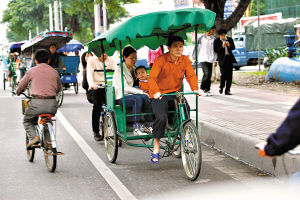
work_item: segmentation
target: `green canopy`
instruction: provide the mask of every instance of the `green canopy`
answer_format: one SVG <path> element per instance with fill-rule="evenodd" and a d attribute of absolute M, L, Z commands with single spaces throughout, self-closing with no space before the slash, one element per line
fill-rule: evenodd
<path fill-rule="evenodd" d="M 184 9 L 181 9 L 169 11 L 163 11 L 150 13 L 133 17 L 95 38 L 88 44 L 89 52 L 94 52 L 97 56 L 101 56 L 103 47 L 105 53 L 110 56 L 117 50 L 121 51 L 119 41 L 121 41 L 121 48 L 123 49 L 126 45 L 131 44 L 134 48 L 138 49 L 144 46 L 147 46 L 152 49 L 158 48 L 158 46 L 166 44 L 169 37 L 173 35 L 181 36 L 183 39 L 187 39 L 186 32 L 191 32 L 195 30 L 195 26 L 198 26 L 197 30 L 209 30 L 214 25 L 216 14 L 209 10 L 198 8 L 188 8 Z"/>

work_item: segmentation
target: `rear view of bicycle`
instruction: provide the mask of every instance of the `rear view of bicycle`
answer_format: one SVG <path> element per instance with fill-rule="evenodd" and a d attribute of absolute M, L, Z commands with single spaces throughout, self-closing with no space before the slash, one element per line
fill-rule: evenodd
<path fill-rule="evenodd" d="M 51 118 L 54 116 L 51 114 L 46 114 L 41 114 L 37 116 L 38 118 L 37 124 L 35 126 L 35 130 L 37 135 L 40 139 L 40 142 L 35 144 L 28 148 L 27 147 L 27 146 L 29 142 L 29 137 L 27 133 L 26 134 L 26 141 L 27 155 L 29 162 L 33 162 L 35 154 L 35 149 L 39 148 L 43 150 L 46 164 L 47 167 L 50 172 L 54 172 L 56 168 L 57 162 L 57 155 L 63 155 L 63 153 L 57 151 L 56 137 L 55 132 L 53 127 L 53 123 L 55 123 L 55 119 Z M 25 111 L 25 110 L 29 101 L 30 101 L 31 97 L 23 93 L 20 94 L 23 94 L 26 98 L 22 99 L 22 109 L 24 115 Z"/>

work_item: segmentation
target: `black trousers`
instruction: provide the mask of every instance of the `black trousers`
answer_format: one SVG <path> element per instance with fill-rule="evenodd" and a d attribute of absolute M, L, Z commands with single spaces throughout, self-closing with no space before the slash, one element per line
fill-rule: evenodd
<path fill-rule="evenodd" d="M 232 83 L 233 69 L 233 65 L 230 59 L 229 59 L 226 55 L 224 64 L 221 67 L 220 65 L 221 78 L 220 83 L 220 87 L 222 90 L 225 86 L 225 92 L 230 91 L 230 90 Z"/>
<path fill-rule="evenodd" d="M 205 92 L 210 91 L 211 84 L 211 80 L 212 72 L 213 63 L 205 62 L 201 62 L 201 65 L 203 73 L 202 82 L 200 88 L 202 90 Z"/>
<path fill-rule="evenodd" d="M 91 93 L 93 102 L 92 119 L 92 126 L 93 132 L 98 133 L 99 133 L 99 124 L 100 114 L 102 110 L 102 106 L 106 101 L 105 89 L 103 88 L 96 90 L 91 90 Z"/>
<path fill-rule="evenodd" d="M 175 103 L 174 99 L 175 100 L 176 98 L 178 102 L 178 100 L 176 97 L 176 95 L 172 95 L 168 96 L 161 97 L 163 98 L 161 99 L 152 99 L 151 103 L 153 111 L 155 115 L 156 119 L 153 126 L 153 137 L 156 138 L 160 139 L 161 138 L 164 136 L 167 120 L 168 118 L 170 123 L 174 118 L 174 114 L 170 114 L 169 116 L 169 111 L 173 111 L 176 110 Z M 188 113 L 189 116 L 190 114 L 190 109 L 189 105 L 185 99 L 187 107 Z"/>

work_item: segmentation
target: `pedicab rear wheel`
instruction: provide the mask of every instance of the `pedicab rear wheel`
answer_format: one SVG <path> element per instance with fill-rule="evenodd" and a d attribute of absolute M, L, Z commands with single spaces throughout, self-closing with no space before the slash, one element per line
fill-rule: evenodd
<path fill-rule="evenodd" d="M 33 148 L 27 149 L 27 146 L 29 142 L 29 138 L 27 134 L 26 135 L 26 147 L 27 155 L 29 162 L 33 162 L 35 153 L 35 148 Z"/>
<path fill-rule="evenodd" d="M 117 129 L 115 119 L 113 113 L 114 112 L 107 112 L 107 114 L 105 118 L 104 129 L 104 139 L 106 152 L 109 162 L 113 163 L 116 161 L 118 152 L 118 140 Z"/>
<path fill-rule="evenodd" d="M 200 173 L 201 168 L 202 156 L 201 146 L 200 139 L 198 132 L 194 124 L 190 121 L 185 124 L 184 124 L 182 133 L 181 138 L 182 136 L 181 145 L 181 153 L 183 165 L 185 172 L 189 179 L 193 181 L 197 179 Z"/>
<path fill-rule="evenodd" d="M 75 94 L 78 94 L 78 82 L 77 82 L 75 83 L 74 84 Z"/>

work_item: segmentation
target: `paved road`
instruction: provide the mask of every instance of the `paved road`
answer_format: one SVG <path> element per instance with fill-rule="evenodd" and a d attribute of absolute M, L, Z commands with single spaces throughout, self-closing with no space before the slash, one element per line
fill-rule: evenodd
<path fill-rule="evenodd" d="M 194 182 L 188 181 L 184 172 L 181 160 L 173 157 L 165 158 L 157 165 L 151 164 L 149 150 L 142 148 L 135 148 L 124 145 L 119 150 L 118 158 L 115 164 L 108 163 L 104 148 L 104 143 L 94 141 L 91 128 L 91 113 L 92 105 L 88 103 L 83 90 L 79 89 L 79 94 L 75 95 L 74 90 L 66 91 L 64 101 L 56 117 L 56 127 L 58 146 L 58 150 L 64 152 L 65 156 L 59 156 L 57 169 L 54 174 L 47 171 L 41 151 L 37 151 L 33 164 L 27 161 L 25 150 L 25 138 L 22 124 L 21 103 L 21 97 L 11 97 L 10 91 L 2 89 L 2 84 L 0 84 L 0 102 L 1 106 L 0 115 L 0 139 L 1 151 L 0 184 L 1 188 L 0 193 L 1 199 L 38 199 L 42 198 L 47 199 L 142 199 L 157 194 L 162 197 L 179 190 L 191 189 L 196 190 L 205 187 L 210 187 L 223 182 L 235 182 L 244 188 L 248 188 L 247 182 L 253 178 L 257 178 L 262 181 L 271 177 L 256 169 L 210 147 L 203 146 L 203 161 L 200 177 Z"/>

